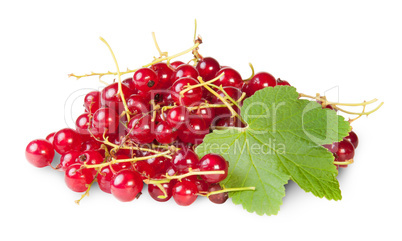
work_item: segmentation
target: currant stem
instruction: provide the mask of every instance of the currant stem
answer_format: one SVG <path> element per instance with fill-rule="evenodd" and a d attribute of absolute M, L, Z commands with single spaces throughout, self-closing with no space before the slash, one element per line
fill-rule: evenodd
<path fill-rule="evenodd" d="M 119 94 L 122 100 L 128 121 L 130 121 L 130 112 L 127 105 L 122 89 L 121 74 L 118 64 L 117 60 L 114 53 L 112 49 L 105 39 L 102 37 L 100 37 L 100 39 L 108 48 L 111 53 L 112 56 L 117 70 L 118 76 L 118 93 L 115 95 L 118 95 Z"/>
<path fill-rule="evenodd" d="M 224 74 L 223 72 L 222 74 L 221 74 L 213 79 L 206 82 L 202 82 L 199 84 L 194 85 L 186 86 L 188 88 L 186 88 L 179 93 L 181 97 L 182 96 L 183 98 L 183 94 L 188 91 L 192 89 L 194 89 L 200 87 L 204 87 L 209 84 L 214 82 L 221 78 Z"/>
<path fill-rule="evenodd" d="M 118 163 L 129 162 L 133 162 L 151 159 L 170 154 L 171 152 L 169 149 L 168 151 L 162 152 L 158 154 L 148 156 L 140 157 L 125 159 L 117 159 L 111 158 L 113 159 L 109 162 L 105 162 L 105 163 L 91 165 L 83 164 L 83 167 L 86 168 L 101 168 L 110 165 Z"/>
<path fill-rule="evenodd" d="M 147 184 L 150 184 L 167 183 L 174 179 L 179 180 L 183 179 L 183 178 L 195 175 L 208 175 L 219 174 L 223 174 L 226 172 L 222 170 L 218 171 L 195 171 L 190 169 L 188 173 L 183 174 L 179 175 L 171 176 L 167 174 L 166 174 L 164 179 L 157 179 L 155 180 L 151 179 L 147 179 L 143 181 Z"/>
<path fill-rule="evenodd" d="M 248 81 L 252 79 L 254 77 L 255 73 L 253 65 L 250 63 L 249 64 L 249 65 L 252 71 L 252 73 L 250 77 L 242 81 Z"/>
<path fill-rule="evenodd" d="M 94 179 L 95 180 L 91 180 L 93 181 L 89 184 L 88 185 L 87 189 L 84 194 L 80 195 L 82 196 L 77 200 L 75 200 L 75 202 L 78 206 L 80 203 L 80 202 L 84 197 L 89 196 L 89 191 L 92 185 L 96 180 L 96 178 L 99 173 L 98 171 Z"/>
<path fill-rule="evenodd" d="M 349 160 L 348 160 L 344 162 L 340 162 L 334 161 L 333 163 L 336 165 L 348 165 L 354 163 L 354 161 L 355 160 L 351 159 Z"/>
<path fill-rule="evenodd" d="M 224 188 L 221 190 L 210 192 L 206 194 L 200 194 L 200 195 L 208 197 L 212 195 L 213 195 L 221 193 L 229 192 L 246 191 L 254 191 L 255 189 L 255 187 L 241 187 L 237 188 Z"/>
<path fill-rule="evenodd" d="M 156 47 L 158 52 L 159 52 L 160 57 L 158 58 L 164 57 L 162 56 L 167 57 L 168 55 L 168 53 L 166 52 L 162 52 L 161 49 L 160 49 L 156 39 L 155 32 L 152 32 L 152 35 L 155 46 Z"/>

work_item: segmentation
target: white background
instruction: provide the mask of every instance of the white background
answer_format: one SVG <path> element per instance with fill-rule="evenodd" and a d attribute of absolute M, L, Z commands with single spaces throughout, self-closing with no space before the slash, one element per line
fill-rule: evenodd
<path fill-rule="evenodd" d="M 402 57 L 401 7 L 398 1 L 307 1 L 176 1 L 109 2 L 97 1 L 3 1 L 0 5 L 1 113 L 1 171 L 0 240 L 7 240 L 142 240 L 242 240 L 348 240 L 363 239 L 400 240 L 401 194 L 401 177 L 402 159 L 400 154 L 401 114 L 400 96 Z M 152 42 L 151 32 L 155 31 L 161 50 L 174 54 L 192 46 L 195 17 L 198 21 L 198 32 L 205 40 L 200 49 L 202 55 L 215 57 L 221 64 L 233 66 L 246 78 L 250 75 L 249 62 L 253 63 L 256 71 L 267 71 L 278 77 L 287 80 L 301 92 L 311 94 L 322 93 L 334 87 L 339 86 L 339 100 L 343 102 L 356 102 L 378 98 L 386 103 L 378 112 L 352 124 L 360 139 L 353 166 L 342 170 L 339 176 L 343 199 L 337 202 L 316 198 L 310 193 L 306 193 L 293 183 L 288 185 L 281 210 L 277 216 L 260 216 L 249 213 L 229 201 L 222 205 L 216 205 L 201 197 L 190 207 L 180 207 L 172 200 L 167 203 L 157 203 L 149 197 L 146 190 L 139 200 L 123 204 L 95 187 L 79 206 L 73 202 L 81 195 L 69 190 L 64 183 L 63 175 L 48 168 L 36 169 L 25 160 L 24 151 L 28 142 L 65 127 L 71 122 L 71 109 L 64 106 L 73 104 L 72 119 L 81 113 L 80 100 L 74 102 L 75 97 L 101 86 L 96 77 L 78 80 L 66 77 L 70 73 L 115 70 L 110 53 L 98 37 L 103 36 L 112 46 L 122 69 L 138 67 L 149 62 L 158 54 Z M 189 54 L 180 60 L 191 59 Z M 103 78 L 110 83 L 112 78 Z"/>

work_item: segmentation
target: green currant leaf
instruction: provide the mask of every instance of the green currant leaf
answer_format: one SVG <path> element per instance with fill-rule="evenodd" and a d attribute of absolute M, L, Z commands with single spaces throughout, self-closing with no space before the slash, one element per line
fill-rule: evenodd
<path fill-rule="evenodd" d="M 241 116 L 249 125 L 245 128 L 231 128 L 223 130 L 215 130 L 204 138 L 203 143 L 197 147 L 196 152 L 201 157 L 208 153 L 216 153 L 222 155 L 229 163 L 228 177 L 221 183 L 227 188 L 255 186 L 256 191 L 245 191 L 229 193 L 234 204 L 242 204 L 245 209 L 250 212 L 255 212 L 260 215 L 266 214 L 268 215 L 277 214 L 285 194 L 284 185 L 291 179 L 307 192 L 310 192 L 319 197 L 325 197 L 330 200 L 340 200 L 341 196 L 333 155 L 321 145 L 328 144 L 342 140 L 352 130 L 349 124 L 342 116 L 338 116 L 335 111 L 321 108 L 321 105 L 313 101 L 299 99 L 295 88 L 287 86 L 278 86 L 274 88 L 270 87 L 258 91 L 251 97 L 245 100 L 241 110 Z"/>

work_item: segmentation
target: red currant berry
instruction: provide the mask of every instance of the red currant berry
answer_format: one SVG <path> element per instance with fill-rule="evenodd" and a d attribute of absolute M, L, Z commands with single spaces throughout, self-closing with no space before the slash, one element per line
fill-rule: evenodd
<path fill-rule="evenodd" d="M 78 163 L 79 161 L 78 157 L 80 156 L 81 152 L 77 151 L 73 151 L 66 153 L 62 155 L 61 155 L 60 159 L 60 163 L 56 166 L 56 169 L 61 169 L 62 171 L 66 171 L 69 166 L 73 164 Z"/>
<path fill-rule="evenodd" d="M 178 182 L 175 180 L 171 180 L 170 182 L 161 184 L 164 189 L 166 193 L 166 197 L 165 194 L 163 192 L 157 185 L 153 184 L 149 184 L 148 187 L 148 191 L 151 197 L 155 200 L 161 202 L 165 202 L 169 200 L 172 196 L 172 192 L 173 186 Z"/>
<path fill-rule="evenodd" d="M 146 162 L 151 166 L 154 171 L 155 175 L 162 174 L 166 174 L 167 170 L 172 166 L 170 159 L 166 158 L 167 157 L 159 156 L 161 157 L 151 158 L 147 159 Z M 148 153 L 144 155 L 146 156 L 150 156 L 156 154 L 154 153 Z"/>
<path fill-rule="evenodd" d="M 149 68 L 141 68 L 136 71 L 133 76 L 133 80 L 137 89 L 143 93 L 147 93 L 151 90 L 156 89 L 159 83 L 159 79 L 157 73 L 151 69 Z"/>
<path fill-rule="evenodd" d="M 135 86 L 135 84 L 132 77 L 131 77 L 124 79 L 122 82 L 122 84 L 126 85 L 131 91 L 134 95 L 137 91 L 137 90 Z"/>
<path fill-rule="evenodd" d="M 152 119 L 150 115 L 137 115 L 132 118 L 128 124 L 127 129 L 130 139 L 139 144 L 144 144 L 151 143 L 155 138 L 154 134 L 152 131 L 152 126 L 151 128 L 152 123 L 151 119 Z"/>
<path fill-rule="evenodd" d="M 216 73 L 220 70 L 220 66 L 217 60 L 211 57 L 205 57 L 198 62 L 196 68 L 199 74 L 203 79 L 205 81 L 207 81 L 213 79 L 216 75 Z"/>
<path fill-rule="evenodd" d="M 118 127 L 119 123 L 119 117 L 115 110 L 111 108 L 100 108 L 95 112 L 93 116 L 92 125 L 96 130 L 96 132 L 102 135 L 106 131 L 108 132 L 107 133 L 111 134 L 115 133 Z"/>
<path fill-rule="evenodd" d="M 180 105 L 188 106 L 192 104 L 201 100 L 203 94 L 201 93 L 203 92 L 201 87 L 197 87 L 189 90 L 185 92 L 182 94 L 179 93 L 189 86 L 195 85 L 199 84 L 199 82 L 193 78 L 189 77 L 183 77 L 174 82 L 174 83 L 171 88 L 172 93 L 172 97 L 175 102 Z"/>
<path fill-rule="evenodd" d="M 55 132 L 51 133 L 46 137 L 47 142 L 48 140 L 53 146 L 53 143 Z"/>
<path fill-rule="evenodd" d="M 157 63 L 151 66 L 151 69 L 155 71 L 157 74 L 159 79 L 159 83 L 158 88 L 165 89 L 169 89 L 172 84 L 173 83 L 171 79 L 173 72 L 173 71 L 166 63 L 160 62 L 161 63 Z"/>
<path fill-rule="evenodd" d="M 126 101 L 128 109 L 132 114 L 133 115 L 144 113 L 146 113 L 150 111 L 150 105 L 149 105 L 144 97 L 139 95 L 131 95 Z"/>
<path fill-rule="evenodd" d="M 342 140 L 342 141 L 334 143 L 330 145 L 324 145 L 329 151 L 333 153 L 336 158 L 337 158 L 339 162 L 344 162 L 354 158 L 354 147 L 352 143 L 347 140 Z"/>
<path fill-rule="evenodd" d="M 199 75 L 199 74 L 195 67 L 191 65 L 187 64 L 183 64 L 178 67 L 177 67 L 172 76 L 172 82 L 174 82 L 181 78 L 187 77 L 192 78 L 196 80 Z"/>
<path fill-rule="evenodd" d="M 171 63 L 170 62 L 170 67 L 174 69 L 177 69 L 180 65 L 184 65 L 185 63 L 181 61 L 175 61 Z"/>
<path fill-rule="evenodd" d="M 204 192 L 208 192 L 208 189 L 210 184 L 206 182 L 200 177 L 193 175 L 191 176 L 189 176 L 182 179 L 184 181 L 189 181 L 194 183 L 195 184 L 196 184 L 198 192 L 200 193 Z"/>
<path fill-rule="evenodd" d="M 277 86 L 291 86 L 288 81 L 282 80 L 279 78 L 277 80 Z"/>
<path fill-rule="evenodd" d="M 195 169 L 198 165 L 199 161 L 198 157 L 195 153 L 195 152 L 188 148 L 183 148 L 181 149 L 176 151 L 176 153 L 172 156 L 172 160 L 171 161 L 173 165 L 174 170 L 179 174 L 187 173 L 188 172 L 190 168 Z"/>
<path fill-rule="evenodd" d="M 142 180 L 152 178 L 155 176 L 155 172 L 151 165 L 145 161 L 137 161 L 132 164 L 132 165 L 135 171 L 136 170 L 139 174 L 140 173 Z"/>
<path fill-rule="evenodd" d="M 183 181 L 181 182 L 177 182 L 174 186 L 172 190 L 172 194 L 173 198 L 178 205 L 184 206 L 188 206 L 192 204 L 197 198 L 197 197 L 198 190 L 196 184 L 193 183 L 188 181 Z"/>
<path fill-rule="evenodd" d="M 241 88 L 243 84 L 243 81 L 240 74 L 235 70 L 232 68 L 226 67 L 228 68 L 223 68 L 221 69 L 217 72 L 215 78 L 223 73 L 225 74 L 216 81 L 213 83 L 216 84 L 218 86 L 222 85 L 223 86 L 232 86 L 237 88 Z"/>
<path fill-rule="evenodd" d="M 84 104 L 85 110 L 91 113 L 93 113 L 101 107 L 101 101 L 100 96 L 101 98 L 101 92 L 99 91 L 90 91 L 84 98 Z"/>
<path fill-rule="evenodd" d="M 173 142 L 177 139 L 178 133 L 177 129 L 173 128 L 168 122 L 162 122 L 159 122 L 155 129 L 155 136 L 157 141 L 162 144 L 169 144 Z"/>
<path fill-rule="evenodd" d="M 358 137 L 355 132 L 351 131 L 348 136 L 343 139 L 346 140 L 347 140 L 351 142 L 355 149 L 357 148 L 359 141 Z"/>
<path fill-rule="evenodd" d="M 203 119 L 196 115 L 190 115 L 188 121 L 184 127 L 179 130 L 179 135 L 178 135 L 181 141 L 185 143 L 189 143 L 197 145 L 201 143 L 205 136 L 206 135 L 210 132 L 209 125 L 207 125 Z"/>
<path fill-rule="evenodd" d="M 77 118 L 75 123 L 76 129 L 77 132 L 82 135 L 90 135 L 89 129 L 91 128 L 89 115 L 91 114 L 87 112 L 82 114 Z"/>
<path fill-rule="evenodd" d="M 102 163 L 104 160 L 104 159 L 100 153 L 96 151 L 93 150 L 90 150 L 82 152 L 78 158 L 80 162 L 84 163 L 88 165 L 94 165 Z"/>
<path fill-rule="evenodd" d="M 97 171 L 91 168 L 90 169 L 84 168 L 81 169 L 82 165 L 81 163 L 76 163 L 67 167 L 65 174 L 65 181 L 68 187 L 73 191 L 78 192 L 82 192 L 86 191 L 89 184 L 91 184 L 95 177 L 96 172 Z"/>
<path fill-rule="evenodd" d="M 188 117 L 189 113 L 186 107 L 182 106 L 176 106 L 168 111 L 166 119 L 169 124 L 174 128 L 179 129 L 183 126 Z"/>
<path fill-rule="evenodd" d="M 225 203 L 228 198 L 228 193 L 226 192 L 222 192 L 224 193 L 212 194 L 214 195 L 209 195 L 208 198 L 211 202 L 218 204 L 222 204 Z M 208 190 L 208 192 L 213 192 L 222 190 L 222 187 L 217 183 L 215 184 L 211 184 L 211 185 Z"/>
<path fill-rule="evenodd" d="M 113 109 L 117 112 L 119 113 L 124 110 L 123 102 L 122 101 L 121 96 L 119 93 L 119 84 L 120 83 L 116 82 L 105 87 L 101 92 L 101 104 L 109 107 Z M 131 90 L 125 85 L 121 85 L 123 95 L 126 98 L 132 94 Z"/>
<path fill-rule="evenodd" d="M 114 175 L 111 181 L 111 192 L 114 197 L 123 202 L 128 202 L 134 200 L 140 193 L 143 187 L 143 182 L 141 176 L 138 172 L 132 170 L 126 169 L 120 171 Z"/>
<path fill-rule="evenodd" d="M 199 166 L 200 171 L 224 171 L 224 173 L 222 174 L 217 174 L 201 175 L 202 179 L 209 183 L 217 183 L 224 180 L 227 176 L 228 172 L 228 162 L 221 156 L 217 154 L 208 154 L 203 157 L 202 157 L 200 161 Z"/>
<path fill-rule="evenodd" d="M 27 145 L 25 153 L 26 158 L 28 162 L 37 167 L 41 168 L 47 166 L 49 166 L 53 160 L 55 153 L 53 147 L 53 146 L 49 141 L 42 139 L 38 139 L 32 141 Z"/>
<path fill-rule="evenodd" d="M 277 85 L 276 79 L 270 74 L 266 72 L 261 72 L 254 75 L 254 76 L 248 83 L 243 86 L 243 92 L 246 92 L 247 96 L 249 97 L 253 95 L 257 91 L 267 87 L 273 87 Z"/>
<path fill-rule="evenodd" d="M 79 133 L 78 133 L 74 130 L 70 128 L 64 128 L 55 133 L 54 138 L 53 144 L 54 148 L 58 153 L 62 155 L 68 152 L 73 151 L 79 151 L 81 148 L 82 139 Z"/>

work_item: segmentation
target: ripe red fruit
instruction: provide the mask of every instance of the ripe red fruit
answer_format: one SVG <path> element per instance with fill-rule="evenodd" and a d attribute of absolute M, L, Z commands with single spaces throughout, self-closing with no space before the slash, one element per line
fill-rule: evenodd
<path fill-rule="evenodd" d="M 100 96 L 101 98 L 101 92 L 99 91 L 90 91 L 84 98 L 84 106 L 86 111 L 92 113 L 93 113 L 101 107 L 101 101 Z"/>
<path fill-rule="evenodd" d="M 246 92 L 247 96 L 249 97 L 253 95 L 257 91 L 267 87 L 273 87 L 277 85 L 276 79 L 270 74 L 266 72 L 262 72 L 255 74 L 251 80 L 243 86 L 243 91 Z"/>
<path fill-rule="evenodd" d="M 279 78 L 277 80 L 277 86 L 291 86 L 288 81 L 282 80 Z"/>
<path fill-rule="evenodd" d="M 150 111 L 150 106 L 148 102 L 143 96 L 139 95 L 131 95 L 126 101 L 128 109 L 131 113 L 133 115 L 144 113 L 146 113 Z"/>
<path fill-rule="evenodd" d="M 156 89 L 159 83 L 159 79 L 157 73 L 151 69 L 149 68 L 141 68 L 136 71 L 133 76 L 133 80 L 137 89 L 143 93 L 147 93 L 151 90 Z"/>
<path fill-rule="evenodd" d="M 179 79 L 174 82 L 171 88 L 172 93 L 172 97 L 175 102 L 180 105 L 189 106 L 196 102 L 198 102 L 202 99 L 203 92 L 201 87 L 197 87 L 189 90 L 184 93 L 181 96 L 180 92 L 187 88 L 189 86 L 195 85 L 199 84 L 199 82 L 193 78 L 189 77 L 184 77 Z"/>
<path fill-rule="evenodd" d="M 217 60 L 211 57 L 204 57 L 204 58 L 200 60 L 197 64 L 196 68 L 199 74 L 203 79 L 205 81 L 207 81 L 213 79 L 216 75 L 216 73 L 220 70 L 220 66 Z"/>
<path fill-rule="evenodd" d="M 58 153 L 62 155 L 68 152 L 73 151 L 79 151 L 81 148 L 82 139 L 79 133 L 78 133 L 74 130 L 70 128 L 64 128 L 55 133 L 54 138 L 53 144 L 54 148 Z"/>
<path fill-rule="evenodd" d="M 111 181 L 111 191 L 112 195 L 116 197 L 119 200 L 123 202 L 128 202 L 134 200 L 138 196 L 141 191 L 143 187 L 143 182 L 140 174 L 133 170 L 126 169 L 120 171 L 114 175 Z"/>
<path fill-rule="evenodd" d="M 191 65 L 187 64 L 183 64 L 179 66 L 178 66 L 174 72 L 173 72 L 171 81 L 174 82 L 181 78 L 187 77 L 189 78 L 198 79 L 196 78 L 200 75 L 199 74 L 195 67 Z"/>
<path fill-rule="evenodd" d="M 205 122 L 203 119 L 198 116 L 194 115 L 190 115 L 188 121 L 179 131 L 179 137 L 182 142 L 187 143 L 195 144 L 197 145 L 201 143 L 205 136 L 206 135 L 210 132 L 209 127 Z"/>
<path fill-rule="evenodd" d="M 76 130 L 79 134 L 84 135 L 90 135 L 90 133 L 88 129 L 92 127 L 90 124 L 90 120 L 89 117 L 90 113 L 88 112 L 81 114 L 76 120 L 75 124 L 76 128 Z"/>
<path fill-rule="evenodd" d="M 172 192 L 173 186 L 178 182 L 175 180 L 171 180 L 170 182 L 161 184 L 164 189 L 166 193 L 166 197 L 163 192 L 157 185 L 153 184 L 148 184 L 148 192 L 153 199 L 160 202 L 165 202 L 169 200 L 172 196 Z"/>
<path fill-rule="evenodd" d="M 180 148 L 182 149 L 176 151 L 176 153 L 172 156 L 172 160 L 171 161 L 173 165 L 173 169 L 179 174 L 187 173 L 189 170 L 189 168 L 194 169 L 198 166 L 199 161 L 198 157 L 195 153 L 195 152 L 188 148 Z"/>
<path fill-rule="evenodd" d="M 178 133 L 177 129 L 176 129 L 169 124 L 169 123 L 165 121 L 160 121 L 162 122 L 159 122 L 155 129 L 155 136 L 157 141 L 162 144 L 169 144 L 173 142 L 177 139 Z"/>
<path fill-rule="evenodd" d="M 114 134 L 116 131 L 118 127 L 119 123 L 119 117 L 115 110 L 111 108 L 100 108 L 95 112 L 93 116 L 92 125 L 96 131 L 95 132 L 100 134 L 101 136 L 106 130 L 108 134 Z"/>
<path fill-rule="evenodd" d="M 94 179 L 97 171 L 92 168 L 88 169 L 89 168 L 85 168 L 81 169 L 82 165 L 81 163 L 76 163 L 71 165 L 66 169 L 65 176 L 65 181 L 68 187 L 73 191 L 78 192 L 82 192 L 86 191 L 88 186 Z"/>
<path fill-rule="evenodd" d="M 209 196 L 208 197 L 209 200 L 214 203 L 219 204 L 223 204 L 228 198 L 228 194 L 227 192 L 223 192 L 223 193 L 214 194 Z M 213 192 L 222 190 L 222 187 L 217 183 L 213 184 L 212 183 L 208 190 L 208 192 Z"/>
<path fill-rule="evenodd" d="M 232 86 L 237 88 L 241 88 L 243 84 L 243 81 L 240 74 L 235 70 L 233 68 L 227 67 L 226 68 L 222 68 L 217 72 L 215 77 L 219 76 L 219 75 L 223 73 L 225 74 L 213 83 L 218 86 L 220 86 L 221 85 L 225 87 L 226 86 Z"/>
<path fill-rule="evenodd" d="M 47 142 L 48 140 L 53 146 L 53 143 L 55 132 L 51 133 L 46 137 Z"/>
<path fill-rule="evenodd" d="M 334 143 L 330 145 L 324 145 L 328 150 L 334 154 L 335 158 L 337 158 L 339 162 L 344 162 L 354 158 L 354 147 L 352 143 L 350 141 L 346 140 L 342 140 L 342 141 Z"/>
<path fill-rule="evenodd" d="M 357 148 L 359 142 L 358 137 L 355 132 L 351 131 L 348 136 L 343 139 L 346 140 L 347 140 L 351 142 L 355 149 L 356 148 Z"/>
<path fill-rule="evenodd" d="M 186 107 L 182 106 L 176 106 L 168 111 L 166 118 L 166 121 L 174 128 L 179 129 L 184 125 L 186 120 L 187 120 L 189 113 Z"/>
<path fill-rule="evenodd" d="M 151 143 L 154 139 L 155 137 L 153 132 L 152 131 L 152 124 L 151 119 L 153 118 L 149 115 L 144 115 L 140 114 L 133 117 L 128 124 L 127 129 L 130 139 L 139 144 L 144 144 Z"/>
<path fill-rule="evenodd" d="M 200 171 L 224 171 L 224 173 L 222 174 L 215 174 L 201 175 L 202 179 L 209 183 L 217 183 L 224 180 L 227 176 L 228 172 L 228 162 L 221 156 L 217 154 L 214 154 L 210 153 L 212 154 L 207 154 L 203 157 L 202 157 L 200 161 L 199 166 Z"/>
<path fill-rule="evenodd" d="M 78 163 L 79 161 L 79 159 L 78 158 L 81 152 L 77 151 L 73 151 L 66 153 L 62 155 L 61 154 L 60 162 L 56 167 L 57 169 L 61 169 L 62 171 L 66 171 L 69 166 L 75 163 Z"/>
<path fill-rule="evenodd" d="M 28 162 L 37 167 L 41 168 L 50 165 L 54 157 L 55 153 L 53 147 L 53 146 L 49 141 L 42 139 L 38 139 L 32 141 L 27 145 L 25 153 L 26 158 Z"/>
<path fill-rule="evenodd" d="M 104 105 L 113 109 L 117 112 L 119 113 L 124 110 L 123 102 L 122 101 L 121 96 L 118 91 L 119 91 L 119 84 L 120 83 L 116 82 L 105 87 L 101 92 L 101 101 L 102 105 Z M 125 98 L 128 98 L 132 93 L 132 92 L 127 86 L 122 84 L 121 89 L 122 87 L 122 92 Z"/>
<path fill-rule="evenodd" d="M 159 62 L 151 66 L 151 69 L 155 71 L 157 73 L 159 80 L 158 88 L 163 89 L 169 89 L 172 84 L 173 83 L 171 79 L 173 72 L 173 71 L 167 64 L 163 62 Z"/>
<path fill-rule="evenodd" d="M 172 194 L 173 198 L 178 205 L 183 206 L 188 206 L 192 204 L 197 198 L 197 194 L 198 190 L 196 184 L 193 183 L 188 181 L 180 181 L 182 182 L 177 182 L 174 186 L 172 190 Z"/>
<path fill-rule="evenodd" d="M 184 65 L 185 63 L 181 61 L 175 61 L 170 63 L 170 67 L 173 69 L 177 69 L 180 65 Z"/>

